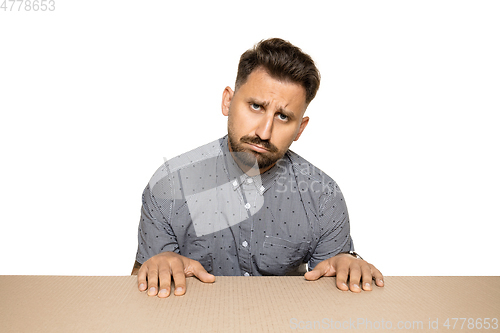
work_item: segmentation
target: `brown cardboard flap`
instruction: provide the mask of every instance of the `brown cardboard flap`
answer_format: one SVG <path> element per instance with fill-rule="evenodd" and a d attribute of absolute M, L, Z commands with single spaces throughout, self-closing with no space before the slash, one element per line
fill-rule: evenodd
<path fill-rule="evenodd" d="M 492 318 L 500 319 L 500 277 L 385 277 L 386 286 L 382 288 L 374 286 L 371 292 L 352 293 L 338 290 L 335 285 L 335 278 L 322 278 L 317 281 L 307 281 L 302 277 L 217 277 L 214 284 L 205 284 L 194 278 L 187 278 L 187 293 L 183 296 L 171 296 L 165 300 L 149 296 L 138 291 L 135 276 L 115 277 L 19 276 L 0 276 L 0 332 L 245 332 L 348 331 L 352 330 L 363 331 L 398 330 L 398 326 L 405 331 L 466 331 L 473 320 L 474 332 L 486 331 L 491 332 L 500 331 L 498 320 L 496 331 Z M 479 321 L 486 324 L 485 317 L 490 326 L 487 331 L 483 325 L 479 330 Z M 445 327 L 447 318 L 450 328 Z"/>

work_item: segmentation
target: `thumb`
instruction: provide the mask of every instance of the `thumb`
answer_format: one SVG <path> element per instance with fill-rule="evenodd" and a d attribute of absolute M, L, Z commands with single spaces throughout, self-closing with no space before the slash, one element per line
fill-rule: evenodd
<path fill-rule="evenodd" d="M 334 276 L 335 274 L 335 270 L 329 262 L 328 260 L 324 260 L 317 265 L 316 266 L 313 270 L 308 272 L 304 274 L 305 279 L 311 281 L 317 280 L 318 279 L 323 276 Z"/>
<path fill-rule="evenodd" d="M 193 265 L 193 274 L 201 281 L 205 283 L 213 283 L 215 280 L 215 276 L 212 274 L 208 273 L 202 265 L 197 260 Z"/>
<path fill-rule="evenodd" d="M 311 271 L 307 272 L 304 274 L 304 278 L 307 280 L 312 281 L 319 279 L 322 275 L 320 271 L 315 268 Z"/>

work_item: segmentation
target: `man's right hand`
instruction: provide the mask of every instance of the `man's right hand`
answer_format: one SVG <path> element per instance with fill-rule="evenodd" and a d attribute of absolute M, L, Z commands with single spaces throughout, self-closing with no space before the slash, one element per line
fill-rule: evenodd
<path fill-rule="evenodd" d="M 196 276 L 201 281 L 207 283 L 211 283 L 215 281 L 215 276 L 207 272 L 199 262 L 188 258 L 173 252 L 164 252 L 149 258 L 141 267 L 138 273 L 138 287 L 141 292 L 147 290 L 148 296 L 168 297 L 170 294 L 171 280 L 173 277 L 175 288 L 174 295 L 184 295 L 186 288 L 186 277 Z"/>

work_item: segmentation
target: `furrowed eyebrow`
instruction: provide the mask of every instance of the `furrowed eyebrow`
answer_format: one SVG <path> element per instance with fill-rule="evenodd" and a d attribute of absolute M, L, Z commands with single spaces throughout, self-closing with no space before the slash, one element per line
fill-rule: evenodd
<path fill-rule="evenodd" d="M 256 104 L 266 107 L 270 104 L 267 102 L 260 101 L 254 98 L 248 98 L 247 102 L 250 103 Z"/>
<path fill-rule="evenodd" d="M 281 107 L 279 107 L 277 111 L 282 114 L 286 116 L 290 119 L 294 119 L 294 113 L 288 110 Z M 261 106 L 266 107 L 269 105 L 269 102 L 267 102 L 261 101 L 255 98 L 250 98 L 246 101 L 249 103 L 254 103 Z"/>
<path fill-rule="evenodd" d="M 278 107 L 278 112 L 279 112 L 284 115 L 288 117 L 290 119 L 294 119 L 294 115 L 293 112 L 292 112 L 280 107 L 279 109 Z"/>

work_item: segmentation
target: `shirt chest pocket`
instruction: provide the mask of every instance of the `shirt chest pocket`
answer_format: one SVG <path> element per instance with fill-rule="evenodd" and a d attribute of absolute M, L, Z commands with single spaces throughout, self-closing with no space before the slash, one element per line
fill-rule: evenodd
<path fill-rule="evenodd" d="M 263 248 L 256 261 L 259 271 L 264 275 L 283 275 L 295 269 L 300 265 L 307 254 L 310 246 L 310 241 L 305 242 L 295 243 L 281 238 L 270 236 L 266 236 L 263 244 Z"/>

